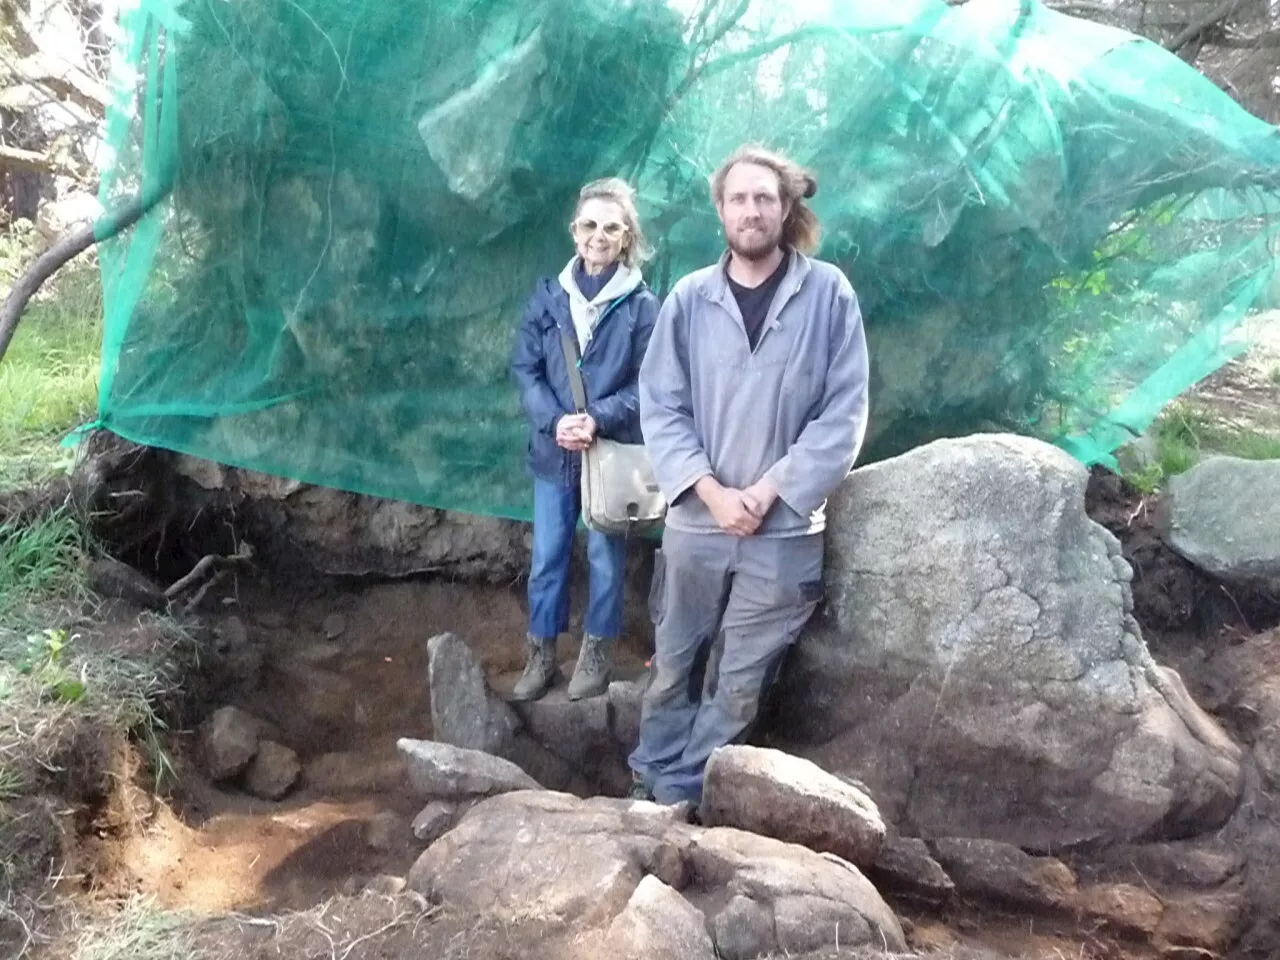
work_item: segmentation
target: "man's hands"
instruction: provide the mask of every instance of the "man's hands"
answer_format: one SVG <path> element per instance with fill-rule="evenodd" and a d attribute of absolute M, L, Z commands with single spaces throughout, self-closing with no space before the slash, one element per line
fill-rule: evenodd
<path fill-rule="evenodd" d="M 755 533 L 778 496 L 777 488 L 770 479 L 764 478 L 745 490 L 725 487 L 712 476 L 708 475 L 701 478 L 694 487 L 695 493 L 707 506 L 716 522 L 725 532 L 735 536 L 749 536 Z"/>
<path fill-rule="evenodd" d="M 779 496 L 778 490 L 773 480 L 766 476 L 762 478 L 753 485 L 742 491 L 744 499 L 754 515 L 762 521 Z"/>
<path fill-rule="evenodd" d="M 597 428 L 595 421 L 589 414 L 569 414 L 561 417 L 556 426 L 556 442 L 563 449 L 575 452 L 584 451 L 590 447 L 594 441 Z"/>

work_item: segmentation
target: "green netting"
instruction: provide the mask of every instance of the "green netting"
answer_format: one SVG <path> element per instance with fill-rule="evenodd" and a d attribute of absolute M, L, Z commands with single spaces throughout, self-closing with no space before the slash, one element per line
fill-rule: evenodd
<path fill-rule="evenodd" d="M 1240 322 L 1273 300 L 1280 138 L 1185 63 L 1151 43 L 1026 2 L 687 0 L 198 0 L 145 0 L 125 17 L 102 198 L 112 208 L 137 197 L 162 198 L 137 226 L 101 247 L 106 313 L 100 422 L 133 440 L 319 484 L 485 514 L 527 517 L 526 434 L 506 365 L 514 328 L 536 275 L 559 270 L 571 252 L 566 226 L 578 185 L 614 173 L 636 182 L 657 256 L 645 270 L 659 292 L 721 251 L 705 177 L 742 140 L 764 140 L 817 170 L 825 257 L 843 266 L 861 295 L 872 354 L 872 420 L 865 459 L 877 459 L 941 436 L 1008 428 L 1054 441 L 1092 464 L 1147 427 L 1162 406 L 1241 349 Z"/>

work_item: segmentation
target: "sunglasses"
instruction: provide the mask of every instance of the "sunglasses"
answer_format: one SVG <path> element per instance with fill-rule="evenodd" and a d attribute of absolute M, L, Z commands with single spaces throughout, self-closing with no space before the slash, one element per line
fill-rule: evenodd
<path fill-rule="evenodd" d="M 622 237 L 627 231 L 627 225 L 617 221 L 608 221 L 601 223 L 589 218 L 579 218 L 572 222 L 571 227 L 575 234 L 581 237 L 589 237 L 595 234 L 598 230 L 602 231 L 605 237 L 612 240 Z"/>

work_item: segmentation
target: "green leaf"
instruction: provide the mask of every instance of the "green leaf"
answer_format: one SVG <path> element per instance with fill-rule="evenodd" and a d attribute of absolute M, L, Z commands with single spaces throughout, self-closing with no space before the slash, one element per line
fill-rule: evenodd
<path fill-rule="evenodd" d="M 86 692 L 86 687 L 82 682 L 75 680 L 63 680 L 53 685 L 52 692 L 55 698 L 61 701 L 69 703 L 77 702 L 83 698 Z"/>

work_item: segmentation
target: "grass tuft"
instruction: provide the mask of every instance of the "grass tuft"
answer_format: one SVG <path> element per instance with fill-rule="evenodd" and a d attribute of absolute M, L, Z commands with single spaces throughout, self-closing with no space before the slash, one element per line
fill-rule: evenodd
<path fill-rule="evenodd" d="M 0 490 L 36 485 L 52 474 L 70 472 L 74 453 L 60 446 L 61 439 L 73 428 L 96 417 L 102 305 L 99 275 L 95 266 L 69 267 L 57 275 L 49 292 L 30 304 L 0 365 Z"/>
<path fill-rule="evenodd" d="M 83 568 L 83 560 L 87 551 L 86 537 L 76 517 L 66 506 L 28 522 L 11 521 L 0 525 L 0 630 L 28 619 L 31 608 L 57 601 L 83 602 L 89 595 Z"/>
<path fill-rule="evenodd" d="M 109 923 L 89 926 L 83 933 L 75 951 L 74 960 L 185 960 L 193 956 L 191 939 L 192 919 L 184 914 L 160 909 L 151 898 L 135 897 L 125 902 Z"/>

